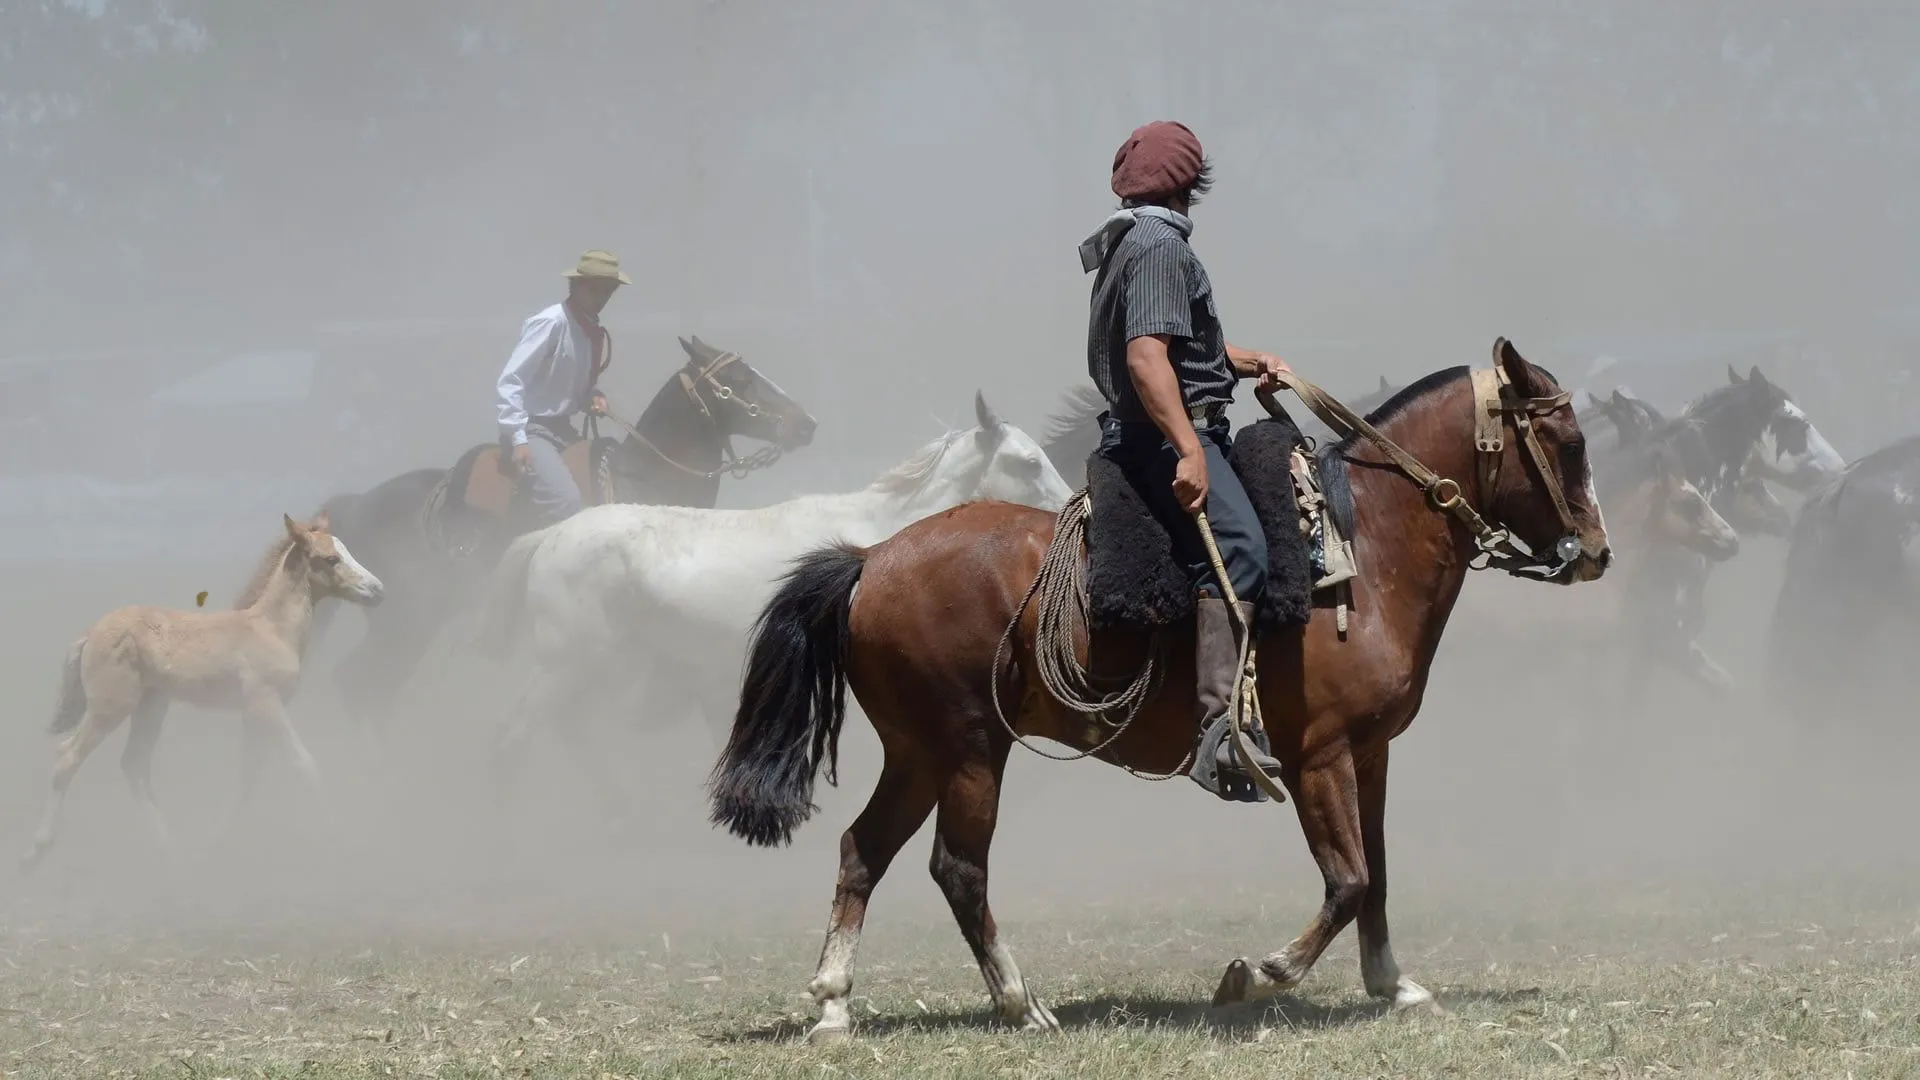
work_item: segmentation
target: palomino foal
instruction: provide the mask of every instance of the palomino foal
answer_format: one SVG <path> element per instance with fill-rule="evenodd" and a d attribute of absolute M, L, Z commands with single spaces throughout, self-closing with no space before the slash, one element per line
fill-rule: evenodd
<path fill-rule="evenodd" d="M 381 600 L 384 586 L 330 533 L 325 513 L 304 525 L 283 514 L 286 535 L 273 546 L 235 610 L 206 612 L 131 605 L 101 616 L 68 650 L 51 733 L 66 735 L 58 750 L 44 817 L 23 863 L 30 871 L 56 840 L 68 785 L 84 760 L 123 720 L 131 723 L 122 766 L 137 802 L 144 808 L 163 846 L 170 844 L 168 831 L 152 794 L 150 764 L 169 704 L 176 699 L 207 708 L 239 711 L 245 724 L 242 805 L 251 794 L 264 739 L 277 738 L 288 748 L 306 781 L 319 791 L 318 768 L 286 716 L 284 704 L 296 687 L 316 602 L 332 597 L 371 607 Z"/>

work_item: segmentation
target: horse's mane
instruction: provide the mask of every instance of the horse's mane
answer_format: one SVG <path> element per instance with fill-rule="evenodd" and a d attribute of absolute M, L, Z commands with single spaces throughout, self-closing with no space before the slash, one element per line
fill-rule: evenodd
<path fill-rule="evenodd" d="M 1416 401 L 1442 388 L 1450 386 L 1468 376 L 1469 368 L 1465 366 L 1456 366 L 1431 373 L 1402 388 L 1364 417 L 1369 424 L 1377 426 L 1392 420 L 1404 412 Z M 1340 440 L 1333 448 L 1333 452 L 1342 455 L 1354 445 L 1359 436 L 1351 435 Z"/>
<path fill-rule="evenodd" d="M 280 569 L 295 538 L 283 528 L 278 537 L 266 552 L 252 576 L 233 604 L 234 611 L 249 608 L 263 596 L 269 584 Z"/>
<path fill-rule="evenodd" d="M 911 458 L 881 474 L 870 486 L 874 489 L 889 494 L 901 495 L 910 494 L 921 487 L 954 443 L 969 432 L 963 430 L 948 432 L 919 451 Z"/>
<path fill-rule="evenodd" d="M 1082 384 L 1066 392 L 1061 410 L 1049 416 L 1045 439 L 1046 443 L 1054 443 L 1076 434 L 1081 427 L 1094 419 L 1107 405 L 1097 386 Z"/>

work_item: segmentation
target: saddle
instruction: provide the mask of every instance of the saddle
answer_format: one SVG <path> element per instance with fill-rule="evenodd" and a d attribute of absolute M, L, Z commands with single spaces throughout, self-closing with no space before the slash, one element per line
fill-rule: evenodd
<path fill-rule="evenodd" d="M 1244 427 L 1236 434 L 1227 460 L 1245 488 L 1268 542 L 1267 586 L 1256 602 L 1255 628 L 1265 631 L 1304 626 L 1310 618 L 1315 594 L 1334 589 L 1355 575 L 1349 538 L 1353 529 L 1351 496 L 1343 469 L 1322 470 L 1293 421 L 1275 416 Z M 1096 452 L 1087 461 L 1087 493 L 1091 508 L 1087 524 L 1088 616 L 1093 628 L 1149 631 L 1193 617 L 1194 601 L 1191 583 L 1175 556 L 1172 538 L 1131 478 L 1118 465 Z"/>
<path fill-rule="evenodd" d="M 498 442 L 476 445 L 463 454 L 449 473 L 447 503 L 458 509 L 471 510 L 503 518 L 518 517 L 527 498 L 524 480 Z M 608 453 L 615 444 L 613 439 L 580 437 L 570 441 L 563 450 L 563 459 L 582 496 L 585 505 L 596 505 L 610 501 L 605 468 Z"/>

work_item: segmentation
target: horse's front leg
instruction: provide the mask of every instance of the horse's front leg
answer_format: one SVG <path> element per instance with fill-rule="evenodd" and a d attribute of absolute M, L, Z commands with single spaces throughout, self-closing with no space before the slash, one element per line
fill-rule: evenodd
<path fill-rule="evenodd" d="M 1391 949 L 1386 911 L 1387 881 L 1384 830 L 1389 749 L 1384 745 L 1363 760 L 1356 767 L 1360 816 L 1368 879 L 1367 893 L 1359 911 L 1357 927 L 1360 940 L 1360 956 L 1364 986 L 1370 995 L 1390 1001 L 1395 1010 L 1440 1011 L 1431 993 L 1401 973 Z"/>
<path fill-rule="evenodd" d="M 1343 747 L 1299 772 L 1298 780 L 1289 785 L 1310 851 L 1322 871 L 1326 889 L 1322 908 L 1305 931 L 1285 947 L 1255 965 L 1243 957 L 1230 963 L 1213 997 L 1214 1007 L 1268 998 L 1301 982 L 1334 938 L 1358 915 L 1369 893 L 1369 872 L 1359 810 L 1355 766 L 1351 750 Z"/>

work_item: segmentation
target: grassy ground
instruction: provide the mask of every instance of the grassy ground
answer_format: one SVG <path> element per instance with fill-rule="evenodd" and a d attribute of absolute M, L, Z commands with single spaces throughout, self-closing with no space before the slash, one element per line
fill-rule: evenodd
<path fill-rule="evenodd" d="M 816 934 L 643 941 L 582 929 L 551 939 L 449 926 L 365 934 L 277 919 L 271 927 L 182 932 L 7 926 L 0 955 L 1 1057 L 8 1077 L 336 1077 L 1069 1076 L 1609 1077 L 1687 1075 L 1743 1078 L 1920 1076 L 1920 929 L 1912 896 L 1860 893 L 1743 901 L 1639 892 L 1631 904 L 1526 905 L 1501 914 L 1435 909 L 1403 914 L 1395 925 L 1402 967 L 1439 994 L 1446 1017 L 1390 1017 L 1360 992 L 1351 933 L 1343 937 L 1298 996 L 1264 1009 L 1207 1010 L 1212 984 L 1236 947 L 1264 952 L 1294 931 L 1294 915 L 1259 917 L 1260 898 L 1131 910 L 1094 906 L 1074 915 L 1005 926 L 1029 980 L 1068 1030 L 1041 1038 L 998 1028 L 985 1011 L 981 982 L 950 923 L 913 920 L 869 932 L 856 982 L 857 1040 L 818 1049 L 797 1042 L 815 1015 L 803 991 L 817 948 Z"/>

